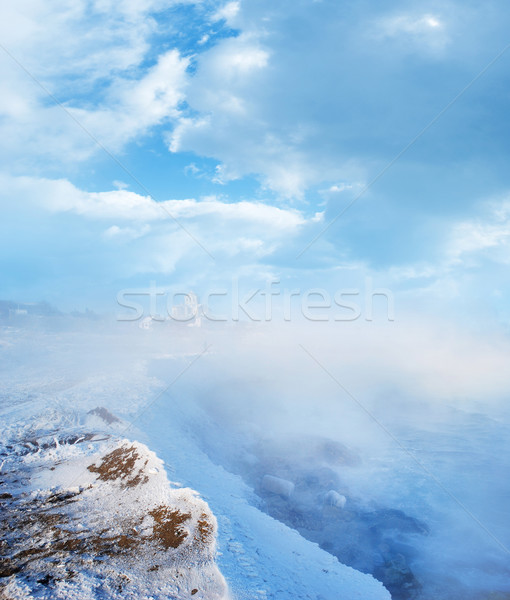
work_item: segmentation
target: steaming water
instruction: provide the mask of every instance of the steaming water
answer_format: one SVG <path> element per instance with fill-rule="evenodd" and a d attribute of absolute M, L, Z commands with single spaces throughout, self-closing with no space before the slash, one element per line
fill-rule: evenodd
<path fill-rule="evenodd" d="M 473 409 L 473 401 L 444 404 L 433 398 L 407 396 L 385 393 L 383 401 L 371 399 L 372 389 L 379 387 L 376 369 L 370 368 L 370 389 L 353 380 L 346 384 L 367 407 L 376 422 L 305 356 L 269 347 L 254 333 L 256 353 L 243 355 L 231 332 L 225 333 L 226 345 L 214 340 L 219 353 L 209 352 L 185 372 L 190 359 L 203 352 L 204 338 L 189 342 L 187 336 L 144 337 L 112 334 L 111 340 L 101 328 L 90 331 L 88 326 L 78 333 L 5 330 L 2 354 L 4 401 L 29 402 L 36 412 L 43 398 L 67 411 L 77 397 L 91 408 L 102 404 L 129 421 L 147 401 L 157 400 L 137 425 L 146 435 L 148 445 L 163 455 L 172 444 L 172 430 L 209 456 L 213 462 L 240 476 L 254 492 L 249 501 L 349 564 L 383 579 L 395 599 L 442 600 L 508 600 L 510 593 L 509 547 L 510 543 L 510 419 L 503 400 Z M 277 476 L 295 484 L 295 492 L 287 498 L 263 489 L 263 475 Z M 344 509 L 324 505 L 323 497 L 332 488 L 347 498 Z M 225 504 L 220 480 L 209 491 L 211 505 L 221 507 Z M 165 385 L 173 382 L 167 393 L 158 398 L 151 386 L 157 378 Z M 200 491 L 204 484 L 199 468 L 187 484 Z M 185 476 L 187 456 L 180 456 Z"/>
<path fill-rule="evenodd" d="M 327 398 L 318 402 L 316 395 L 308 399 L 315 417 L 307 422 L 305 400 L 301 397 L 296 407 L 303 416 L 284 428 L 275 408 L 272 412 L 262 382 L 256 394 L 246 392 L 244 399 L 238 395 L 250 389 L 250 382 L 224 381 L 220 389 L 204 374 L 205 386 L 195 380 L 193 387 L 175 389 L 165 403 L 165 410 L 155 409 L 155 420 L 181 418 L 211 459 L 243 477 L 257 494 L 257 505 L 337 556 L 341 561 L 382 579 L 394 598 L 428 600 L 495 600 L 510 597 L 509 547 L 510 543 L 510 440 L 507 417 L 503 414 L 471 412 L 454 407 L 440 407 L 426 417 L 419 411 L 402 416 L 388 399 L 378 420 L 396 439 L 383 434 L 373 436 L 362 433 L 353 408 L 332 414 Z M 264 490 L 261 481 L 264 474 L 283 477 L 297 484 L 293 498 L 285 498 Z M 338 443 L 346 452 L 341 461 L 325 464 L 317 450 L 320 439 Z M 321 506 L 321 499 L 330 486 L 347 495 L 346 508 L 340 512 Z M 341 432 L 335 437 L 331 428 L 316 426 L 326 418 L 321 403 L 335 422 L 343 415 L 343 431 L 348 431 L 350 416 L 354 430 L 347 441 Z M 273 405 L 285 405 L 287 400 L 281 396 Z"/>
<path fill-rule="evenodd" d="M 510 586 L 509 555 L 507 549 L 510 543 L 510 532 L 508 515 L 510 496 L 509 467 L 510 447 L 507 424 L 484 415 L 468 413 L 452 410 L 449 418 L 435 431 L 400 426 L 397 436 L 419 461 L 419 465 L 405 453 L 390 445 L 383 456 L 373 457 L 368 471 L 346 474 L 352 486 L 365 497 L 376 496 L 378 500 L 423 520 L 430 529 L 428 536 L 417 536 L 414 541 L 416 552 L 410 562 L 412 570 L 424 587 L 418 597 L 428 600 L 439 598 L 454 600 L 463 599 L 502 598 L 507 596 L 490 596 L 495 592 L 509 592 Z"/>
<path fill-rule="evenodd" d="M 435 431 L 415 429 L 400 432 L 401 438 L 431 475 L 424 474 L 410 465 L 385 483 L 373 477 L 384 489 L 390 503 L 400 502 L 405 511 L 419 512 L 430 528 L 430 535 L 421 541 L 413 569 L 424 585 L 422 597 L 427 599 L 442 598 L 453 600 L 504 597 L 489 595 L 494 592 L 510 592 L 510 534 L 509 519 L 510 497 L 510 443 L 508 423 L 485 415 L 452 410 L 447 420 Z"/>

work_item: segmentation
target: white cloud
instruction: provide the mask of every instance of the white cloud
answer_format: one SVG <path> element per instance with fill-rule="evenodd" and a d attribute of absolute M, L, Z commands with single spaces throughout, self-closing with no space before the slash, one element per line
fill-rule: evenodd
<path fill-rule="evenodd" d="M 422 16 L 399 15 L 380 20 L 380 27 L 382 34 L 391 37 L 404 33 L 411 34 L 416 34 L 429 33 L 437 29 L 444 28 L 438 17 L 426 14 Z"/>
<path fill-rule="evenodd" d="M 21 0 L 16 3 L 4 3 L 0 10 L 0 36 L 2 43 L 15 60 L 0 49 L 0 73 L 6 89 L 0 101 L 0 135 L 3 141 L 0 151 L 4 164 L 8 161 L 18 170 L 35 163 L 59 165 L 85 159 L 98 149 L 93 141 L 48 95 L 23 69 L 27 70 L 52 95 L 88 130 L 110 149 L 117 151 L 127 142 L 165 120 L 176 116 L 177 107 L 183 97 L 188 59 L 182 58 L 176 50 L 166 50 L 148 66 L 143 63 L 147 58 L 151 37 L 159 27 L 151 12 L 168 7 L 169 1 L 155 0 L 113 2 L 109 1 L 63 0 L 48 3 L 41 0 Z"/>
<path fill-rule="evenodd" d="M 105 105 L 91 110 L 77 108 L 69 109 L 85 128 L 111 150 L 119 150 L 127 142 L 166 120 L 177 117 L 179 104 L 184 98 L 184 92 L 186 85 L 186 69 L 189 64 L 189 59 L 181 57 L 177 50 L 171 50 L 159 56 L 157 62 L 142 78 L 133 80 L 120 78 L 114 80 L 111 92 Z"/>
<path fill-rule="evenodd" d="M 125 183 L 124 181 L 118 180 L 114 180 L 112 183 L 115 188 L 121 190 L 127 189 L 129 188 L 129 184 Z"/>
<path fill-rule="evenodd" d="M 292 245 L 312 218 L 308 219 L 295 209 L 248 201 L 230 203 L 214 196 L 201 199 L 168 200 L 159 204 L 148 197 L 123 189 L 100 192 L 88 192 L 78 188 L 65 179 L 55 180 L 32 177 L 15 177 L 0 174 L 0 201 L 2 205 L 2 235 L 0 239 L 0 253 L 8 263 L 8 273 L 4 272 L 4 293 L 16 294 L 19 287 L 36 298 L 46 297 L 60 303 L 56 294 L 64 294 L 67 302 L 84 294 L 95 295 L 109 301 L 120 287 L 148 284 L 147 277 L 171 281 L 186 288 L 217 284 L 224 285 L 235 275 L 263 279 L 276 257 L 275 253 Z M 45 274 L 27 281 L 26 271 Z M 22 230 L 22 234 L 11 235 Z"/>
<path fill-rule="evenodd" d="M 1 150 L 4 163 L 16 157 L 18 164 L 31 164 L 35 160 L 44 163 L 52 162 L 57 165 L 84 160 L 100 150 L 93 138 L 99 140 L 108 150 L 116 152 L 135 137 L 145 134 L 149 129 L 177 115 L 179 103 L 183 98 L 188 60 L 180 57 L 177 51 L 171 51 L 159 57 L 158 62 L 142 78 L 133 80 L 118 78 L 113 81 L 110 96 L 99 105 L 92 108 L 83 108 L 66 104 L 66 110 L 78 121 L 80 126 L 59 106 L 46 98 L 32 99 L 29 91 L 26 101 L 18 103 L 15 96 L 4 98 L 0 103 L 0 111 L 9 118 L 2 121 L 0 133 L 4 142 Z"/>
<path fill-rule="evenodd" d="M 268 135 L 253 119 L 253 115 L 240 110 L 229 110 L 230 106 L 228 102 L 222 102 L 210 117 L 183 118 L 168 137 L 169 148 L 172 152 L 193 151 L 204 156 L 216 157 L 223 161 L 217 168 L 214 179 L 215 183 L 226 183 L 240 178 L 248 174 L 259 174 L 264 186 L 275 191 L 287 198 L 301 198 L 308 184 L 316 178 L 316 169 L 308 163 L 306 155 L 275 135 Z M 221 101 L 222 95 L 220 91 L 215 101 Z"/>
<path fill-rule="evenodd" d="M 257 202 L 242 201 L 235 203 L 228 203 L 212 198 L 200 201 L 194 199 L 172 200 L 157 202 L 150 198 L 125 190 L 118 190 L 103 192 L 83 192 L 64 180 L 57 181 L 20 178 L 25 193 L 30 190 L 35 194 L 36 189 L 43 206 L 55 212 L 72 211 L 85 217 L 97 219 L 112 219 L 141 222 L 149 222 L 163 220 L 171 220 L 172 216 L 178 219 L 186 220 L 198 218 L 216 218 L 233 222 L 243 222 L 247 224 L 264 227 L 266 231 L 281 232 L 294 230 L 306 222 L 305 218 L 296 209 L 286 209 Z"/>
<path fill-rule="evenodd" d="M 225 183 L 251 173 L 259 175 L 264 186 L 275 191 L 287 198 L 302 197 L 304 190 L 316 176 L 316 171 L 299 145 L 307 139 L 297 126 L 284 135 L 273 128 L 264 107 L 260 105 L 260 95 L 265 85 L 265 74 L 271 65 L 271 52 L 262 45 L 259 36 L 248 32 L 236 38 L 224 40 L 211 50 L 201 56 L 197 74 L 189 83 L 187 98 L 192 107 L 200 113 L 198 117 L 182 117 L 175 128 L 168 136 L 169 149 L 173 152 L 192 151 L 204 156 L 214 157 L 222 161 L 213 180 L 218 183 Z"/>
<path fill-rule="evenodd" d="M 476 322 L 488 326 L 496 320 L 510 323 L 510 313 L 508 309 L 508 297 L 509 291 L 507 273 L 510 262 L 510 201 L 505 198 L 482 204 L 477 217 L 453 221 L 447 229 L 433 250 L 436 260 L 426 260 L 388 269 L 387 275 L 388 285 L 394 289 L 399 289 L 401 298 L 415 309 L 419 305 L 429 312 L 434 308 L 442 315 L 448 314 L 453 319 L 467 313 L 476 314 Z"/>
<path fill-rule="evenodd" d="M 491 202 L 489 212 L 482 218 L 466 220 L 458 223 L 454 226 L 448 243 L 447 252 L 451 263 L 458 263 L 478 257 L 488 257 L 494 261 L 506 264 L 510 263 L 510 201 L 504 200 L 497 203 Z"/>
<path fill-rule="evenodd" d="M 31 210 L 44 210 L 54 215 L 71 214 L 96 222 L 110 223 L 106 229 L 101 229 L 104 239 L 125 243 L 141 238 L 151 239 L 150 246 L 154 244 L 155 240 L 185 235 L 187 246 L 195 244 L 194 237 L 202 242 L 209 251 L 221 250 L 232 256 L 241 252 L 248 252 L 262 256 L 269 254 L 299 232 L 308 221 L 300 212 L 294 209 L 273 206 L 259 202 L 248 202 L 228 203 L 214 197 L 209 197 L 202 200 L 188 199 L 157 202 L 150 198 L 122 189 L 103 192 L 86 192 L 75 187 L 68 180 L 54 180 L 23 177 L 13 178 L 5 175 L 0 178 L 0 186 L 4 198 L 9 199 L 11 208 L 23 198 L 23 210 L 29 214 Z M 185 229 L 181 228 L 175 220 L 182 224 Z"/>
<path fill-rule="evenodd" d="M 187 101 L 199 114 L 194 117 L 184 116 L 178 119 L 177 125 L 167 137 L 169 148 L 172 152 L 191 151 L 203 156 L 212 157 L 221 161 L 214 178 L 215 183 L 225 183 L 252 174 L 258 175 L 263 186 L 274 191 L 286 198 L 302 198 L 307 187 L 332 175 L 342 173 L 349 177 L 353 171 L 353 164 L 334 157 L 318 162 L 313 157 L 313 148 L 306 148 L 310 133 L 316 134 L 314 127 L 296 124 L 281 129 L 280 124 L 271 113 L 286 101 L 283 97 L 274 100 L 274 104 L 269 105 L 265 96 L 270 85 L 267 80 L 268 72 L 272 71 L 272 55 L 253 34 L 246 34 L 233 39 L 226 40 L 200 57 L 199 68 L 195 76 L 188 82 Z"/>
<path fill-rule="evenodd" d="M 138 65 L 148 48 L 147 36 L 154 30 L 155 22 L 143 17 L 163 3 L 159 2 L 142 1 L 136 9 L 133 2 L 90 2 L 86 0 L 60 0 L 56 2 L 45 2 L 41 0 L 21 0 L 15 3 L 3 3 L 1 8 L 0 33 L 3 43 L 23 64 L 26 68 L 39 78 L 47 82 L 50 77 L 73 74 L 76 86 L 82 85 L 92 78 L 105 77 L 113 73 Z"/>
<path fill-rule="evenodd" d="M 454 279 L 465 275 L 465 268 L 473 269 L 486 268 L 486 261 L 505 266 L 510 263 L 510 200 L 504 199 L 497 201 L 489 201 L 481 205 L 480 214 L 476 217 L 452 222 L 438 241 L 436 251 L 439 257 L 434 263 L 425 261 L 389 268 L 389 275 L 395 281 L 415 280 L 419 279 L 428 280 L 427 287 L 447 277 Z M 455 284 L 451 279 L 448 284 L 454 290 Z"/>
<path fill-rule="evenodd" d="M 143 236 L 147 234 L 151 231 L 150 225 L 147 224 L 140 228 L 124 227 L 120 227 L 115 225 L 110 226 L 104 233 L 105 238 L 115 239 L 124 241 L 129 240 L 133 240 Z"/>
<path fill-rule="evenodd" d="M 381 119 L 374 113 L 374 123 L 366 122 L 372 113 L 363 106 L 368 94 L 377 95 L 371 64 L 366 64 L 366 12 L 355 10 L 349 18 L 333 3 L 245 3 L 234 1 L 214 5 L 197 1 L 205 28 L 203 40 L 213 38 L 212 21 L 219 19 L 240 30 L 238 37 L 217 39 L 205 50 L 198 41 L 193 60 L 197 72 L 189 71 L 189 59 L 167 47 L 181 38 L 173 33 L 168 8 L 185 0 L 60 0 L 53 2 L 22 0 L 1 7 L 0 38 L 31 73 L 42 82 L 93 135 L 115 153 L 159 126 L 166 126 L 168 144 L 172 152 L 187 151 L 216 159 L 222 163 L 216 182 L 225 182 L 253 174 L 268 188 L 287 198 L 303 199 L 308 188 L 350 178 L 353 159 L 361 132 L 380 129 Z M 18 173 L 38 162 L 68 165 L 89 158 L 97 149 L 95 143 L 6 56 L 0 56 L 0 70 L 7 92 L 0 100 L 0 113 L 8 117 L 0 122 L 0 135 L 5 142 L 1 158 L 12 163 Z M 437 44 L 446 31 L 445 19 L 437 14 L 388 16 L 379 23 L 379 36 L 425 38 Z M 360 89 L 361 80 L 371 81 L 371 90 Z M 179 111 L 186 101 L 192 109 Z M 163 43 L 161 34 L 170 31 Z"/>
<path fill-rule="evenodd" d="M 446 26 L 443 20 L 439 15 L 429 14 L 398 14 L 378 19 L 371 30 L 371 34 L 375 39 L 384 40 L 393 39 L 401 42 L 409 48 L 417 50 L 424 50 L 428 52 L 442 52 L 448 44 L 450 40 Z"/>
<path fill-rule="evenodd" d="M 224 39 L 197 56 L 197 69 L 186 87 L 186 100 L 196 114 L 181 115 L 175 128 L 166 135 L 171 152 L 191 152 L 221 161 L 214 182 L 224 183 L 247 176 L 256 176 L 264 188 L 272 190 L 282 197 L 303 200 L 307 191 L 314 186 L 331 184 L 339 180 L 350 182 L 362 179 L 356 152 L 362 136 L 373 138 L 373 132 L 381 131 L 380 105 L 390 104 L 395 114 L 395 94 L 388 98 L 391 85 L 379 73 L 389 67 L 380 58 L 380 42 L 366 37 L 366 17 L 358 23 L 359 13 L 347 20 L 340 9 L 329 3 L 293 6 L 262 3 L 236 5 L 236 22 L 241 32 L 237 37 Z M 399 27 L 445 30 L 438 17 L 428 15 L 413 21 L 403 21 Z M 372 72 L 374 64 L 367 64 L 367 40 L 379 57 L 376 77 Z M 383 101 L 371 112 L 378 82 L 382 88 Z M 400 61 L 400 56 L 392 56 L 392 61 Z"/>
<path fill-rule="evenodd" d="M 213 21 L 217 21 L 225 19 L 229 25 L 235 25 L 235 18 L 238 14 L 240 9 L 240 1 L 232 1 L 227 3 L 217 10 L 214 14 L 211 19 Z"/>
<path fill-rule="evenodd" d="M 331 193 L 339 193 L 343 191 L 352 189 L 353 185 L 347 185 L 343 183 L 339 184 L 335 184 L 330 187 L 327 191 Z"/>

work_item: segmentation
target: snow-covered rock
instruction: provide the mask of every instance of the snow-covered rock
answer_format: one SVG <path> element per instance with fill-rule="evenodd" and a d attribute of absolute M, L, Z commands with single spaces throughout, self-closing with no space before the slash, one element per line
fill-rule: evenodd
<path fill-rule="evenodd" d="M 3 559 L 1 568 L 4 584 L 2 592 L 10 597 L 61 599 L 119 598 L 148 599 L 183 599 L 222 600 L 227 598 L 227 585 L 215 562 L 217 522 L 207 504 L 192 489 L 171 487 L 161 460 L 143 444 L 124 439 L 94 440 L 85 438 L 73 444 L 59 443 L 58 438 L 54 445 L 8 459 L 9 468 L 2 473 L 11 484 L 1 498 L 4 517 L 2 525 Z"/>
<path fill-rule="evenodd" d="M 345 496 L 340 494 L 334 490 L 329 490 L 324 496 L 324 505 L 342 509 L 345 505 L 347 500 Z"/>
<path fill-rule="evenodd" d="M 289 498 L 292 494 L 294 492 L 295 486 L 292 482 L 281 478 L 270 475 L 265 475 L 262 480 L 262 488 L 267 491 L 275 494 L 279 495 L 284 498 Z"/>

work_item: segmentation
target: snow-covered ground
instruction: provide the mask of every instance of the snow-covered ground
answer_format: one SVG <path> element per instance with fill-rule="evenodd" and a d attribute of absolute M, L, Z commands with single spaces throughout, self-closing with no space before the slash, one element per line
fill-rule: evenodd
<path fill-rule="evenodd" d="M 195 598 L 205 600 L 225 600 L 228 594 L 226 583 L 215 562 L 216 521 L 207 504 L 190 489 L 170 486 L 161 461 L 142 444 L 104 433 L 100 435 L 76 431 L 71 437 L 54 428 L 49 436 L 43 431 L 30 431 L 37 436 L 9 442 L 9 447 L 4 449 L 2 509 L 2 574 L 4 595 L 13 598 L 71 598 L 140 599 Z"/>
<path fill-rule="evenodd" d="M 79 577 L 61 582 L 63 597 L 88 598 L 124 597 L 219 598 L 226 592 L 232 600 L 265 599 L 379 600 L 391 598 L 384 581 L 394 600 L 506 600 L 510 593 L 508 501 L 510 497 L 508 414 L 504 411 L 467 409 L 454 405 L 432 405 L 403 410 L 391 399 L 376 414 L 410 453 L 386 438 L 374 424 L 360 418 L 358 407 L 346 404 L 334 388 L 313 375 L 302 362 L 274 359 L 258 330 L 212 331 L 175 327 L 154 331 L 108 325 L 104 322 L 57 320 L 28 327 L 3 327 L 0 334 L 1 430 L 4 452 L 2 493 L 36 499 L 39 512 L 57 492 L 56 513 L 64 512 L 73 525 L 64 527 L 78 549 L 103 516 L 116 542 L 127 534 L 116 515 L 129 513 L 136 529 L 127 533 L 143 543 L 139 564 L 128 564 L 121 555 L 115 570 L 130 578 L 131 586 L 107 577 L 104 568 L 85 566 L 78 551 Z M 202 513 L 216 532 L 216 541 L 202 549 L 201 558 L 178 558 L 184 584 L 172 588 L 176 573 L 170 555 L 156 563 L 156 550 L 150 549 L 161 505 L 191 516 L 178 526 L 186 528 L 188 542 L 194 539 Z M 57 574 L 37 561 L 0 581 L 9 584 L 9 597 L 56 597 Z M 107 456 L 120 451 L 138 453 L 127 481 L 135 479 L 142 466 L 151 481 L 131 489 L 122 482 L 100 479 Z M 8 557 L 15 543 L 22 553 L 30 539 L 12 537 L 10 521 L 23 515 L 9 508 L 12 498 L 6 498 Z M 261 358 L 246 361 L 241 355 L 250 343 Z M 33 538 L 43 549 L 48 542 L 42 532 Z M 69 497 L 58 497 L 58 488 L 66 489 Z"/>
<path fill-rule="evenodd" d="M 191 411 L 182 417 L 158 409 L 157 402 L 168 401 L 168 384 L 149 374 L 151 361 L 163 356 L 179 369 L 200 357 L 204 351 L 186 347 L 185 341 L 169 354 L 165 343 L 156 346 L 119 334 L 109 334 L 96 325 L 85 324 L 78 333 L 75 326 L 58 330 L 7 328 L 1 330 L 2 426 L 2 499 L 4 511 L 2 593 L 9 598 L 187 598 L 220 599 L 229 594 L 232 599 L 303 598 L 330 600 L 383 600 L 391 597 L 379 581 L 340 563 L 336 558 L 262 510 L 252 489 L 242 478 L 217 464 L 201 449 L 189 421 L 194 409 L 197 420 L 204 415 L 200 408 L 182 401 Z M 200 497 L 189 488 L 192 482 Z"/>

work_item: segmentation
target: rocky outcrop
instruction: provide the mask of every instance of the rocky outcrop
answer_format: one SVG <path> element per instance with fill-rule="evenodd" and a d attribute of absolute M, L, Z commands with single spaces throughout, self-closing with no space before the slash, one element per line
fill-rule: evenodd
<path fill-rule="evenodd" d="M 76 437 L 72 444 L 55 438 L 55 444 L 32 443 L 28 452 L 26 444 L 13 447 L 3 464 L 3 476 L 1 541 L 0 586 L 2 598 L 84 598 L 183 599 L 222 600 L 227 597 L 227 586 L 215 562 L 217 523 L 207 504 L 191 489 L 172 486 L 168 480 L 161 460 L 143 444 L 127 440 L 90 434 Z"/>

